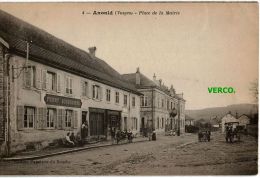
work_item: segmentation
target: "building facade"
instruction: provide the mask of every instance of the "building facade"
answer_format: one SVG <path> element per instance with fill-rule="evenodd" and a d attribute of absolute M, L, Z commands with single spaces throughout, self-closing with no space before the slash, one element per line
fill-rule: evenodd
<path fill-rule="evenodd" d="M 96 48 L 90 48 L 88 53 L 70 45 L 43 31 L 4 12 L 0 11 L 0 18 L 2 25 L 0 31 L 0 60 L 1 64 L 0 71 L 0 96 L 1 94 L 0 107 L 0 138 L 1 154 L 8 154 L 27 149 L 40 149 L 45 147 L 57 140 L 65 137 L 66 133 L 71 132 L 80 136 L 81 132 L 81 125 L 85 122 L 88 126 L 88 138 L 99 138 L 110 139 L 111 129 L 130 130 L 136 135 L 140 129 L 140 99 L 141 93 L 137 91 L 133 85 L 129 84 L 122 78 L 120 74 L 102 60 L 95 56 Z"/>
<path fill-rule="evenodd" d="M 185 101 L 182 94 L 176 94 L 172 85 L 170 89 L 163 85 L 161 80 L 156 80 L 156 76 L 154 74 L 153 81 L 149 79 L 140 72 L 138 67 L 136 73 L 124 74 L 123 77 L 130 82 L 135 85 L 139 92 L 143 94 L 141 97 L 141 126 L 140 124 L 141 131 L 148 128 L 152 128 L 154 130 L 158 133 L 163 133 L 166 131 L 171 130 L 180 131 L 180 133 L 185 133 Z"/>

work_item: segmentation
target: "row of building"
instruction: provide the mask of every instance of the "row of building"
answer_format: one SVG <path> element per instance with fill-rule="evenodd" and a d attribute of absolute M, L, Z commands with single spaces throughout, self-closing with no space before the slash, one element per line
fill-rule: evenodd
<path fill-rule="evenodd" d="M 155 74 L 152 80 L 143 75 L 138 68 L 135 73 L 121 75 L 105 62 L 94 55 L 97 47 L 92 47 L 86 52 L 71 45 L 5 12 L 0 11 L 0 83 L 0 139 L 1 155 L 8 155 L 32 147 L 39 149 L 47 146 L 57 139 L 64 138 L 68 131 L 80 135 L 81 125 L 85 122 L 88 126 L 88 137 L 109 139 L 114 128 L 122 130 L 130 130 L 135 134 L 142 134 L 148 127 L 159 133 L 171 129 L 177 129 L 180 133 L 184 132 L 185 118 L 184 112 L 185 108 L 185 101 L 182 94 L 176 94 L 173 85 L 169 88 L 162 84 L 162 80 L 157 80 Z"/>

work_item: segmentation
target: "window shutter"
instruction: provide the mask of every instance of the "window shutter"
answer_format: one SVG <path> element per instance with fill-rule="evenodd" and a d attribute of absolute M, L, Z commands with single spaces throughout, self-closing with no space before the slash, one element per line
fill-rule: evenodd
<path fill-rule="evenodd" d="M 57 117 L 56 121 L 55 128 L 60 129 L 62 129 L 62 109 L 57 109 Z"/>
<path fill-rule="evenodd" d="M 73 124 L 73 128 L 78 128 L 78 111 L 73 111 L 73 119 L 72 124 L 73 122 L 72 126 Z"/>
<path fill-rule="evenodd" d="M 23 129 L 24 115 L 24 106 L 17 106 L 17 130 L 22 130 Z"/>
<path fill-rule="evenodd" d="M 35 125 L 36 129 L 41 129 L 42 127 L 42 122 L 43 112 L 42 108 L 37 108 L 37 112 L 36 110 L 37 114 Z"/>
<path fill-rule="evenodd" d="M 42 72 L 42 88 L 43 90 L 47 90 L 47 70 L 43 69 Z"/>
<path fill-rule="evenodd" d="M 37 66 L 35 71 L 36 73 L 36 87 L 37 89 L 41 89 L 41 84 L 42 82 L 41 80 L 42 76 L 41 78 L 42 73 L 41 75 L 41 69 Z"/>
<path fill-rule="evenodd" d="M 70 94 L 74 93 L 73 92 L 72 88 L 73 90 L 73 81 L 71 77 L 70 79 L 70 83 L 69 81 L 70 85 L 69 87 L 70 89 Z"/>
<path fill-rule="evenodd" d="M 61 76 L 58 72 L 57 74 L 57 82 L 56 86 L 57 88 L 57 92 L 61 92 Z"/>
<path fill-rule="evenodd" d="M 47 108 L 42 108 L 43 113 L 42 122 L 42 126 L 41 124 L 42 128 L 43 129 L 47 128 Z"/>
<path fill-rule="evenodd" d="M 82 96 L 87 96 L 86 93 L 85 81 L 81 81 L 81 87 L 82 93 L 81 91 Z"/>
<path fill-rule="evenodd" d="M 24 87 L 29 88 L 31 87 L 31 83 L 32 79 L 31 72 L 32 72 L 31 68 L 25 68 L 23 73 L 24 75 Z"/>
<path fill-rule="evenodd" d="M 89 82 L 88 84 L 87 88 L 88 86 L 87 92 L 87 96 L 88 98 L 92 98 L 92 86 Z"/>
<path fill-rule="evenodd" d="M 103 87 L 99 87 L 99 92 L 100 100 L 104 99 L 103 98 Z"/>
<path fill-rule="evenodd" d="M 61 126 L 61 128 L 64 129 L 66 128 L 65 121 L 66 116 L 66 112 L 63 108 L 62 110 L 62 116 L 61 123 L 62 121 Z"/>

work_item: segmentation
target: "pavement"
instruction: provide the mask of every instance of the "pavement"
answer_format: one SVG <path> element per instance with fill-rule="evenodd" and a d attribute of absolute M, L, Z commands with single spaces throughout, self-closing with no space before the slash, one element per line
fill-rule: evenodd
<path fill-rule="evenodd" d="M 1 161 L 14 161 L 31 160 L 49 157 L 53 156 L 75 152 L 92 149 L 105 147 L 122 145 L 123 144 L 130 144 L 125 140 L 120 142 L 119 143 L 119 144 L 112 143 L 111 141 L 103 141 L 86 144 L 84 146 L 78 147 L 69 148 L 65 147 L 61 147 L 49 148 L 44 149 L 35 151 L 30 151 L 17 153 L 13 155 L 10 157 L 2 158 Z M 138 137 L 133 139 L 133 143 L 135 143 L 148 141 L 150 140 L 146 137 Z"/>

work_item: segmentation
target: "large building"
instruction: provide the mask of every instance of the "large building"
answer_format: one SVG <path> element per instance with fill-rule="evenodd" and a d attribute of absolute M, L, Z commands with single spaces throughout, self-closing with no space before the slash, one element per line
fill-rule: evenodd
<path fill-rule="evenodd" d="M 4 12 L 0 11 L 0 82 L 0 140 L 1 154 L 8 154 L 29 148 L 37 149 L 45 147 L 57 139 L 64 138 L 67 132 L 73 132 L 80 135 L 82 122 L 87 122 L 88 126 L 88 136 L 96 138 L 109 138 L 111 129 L 115 128 L 129 130 L 129 129 L 136 133 L 140 130 L 140 97 L 142 94 L 138 92 L 134 85 L 130 84 L 123 79 L 121 75 L 105 62 L 95 56 L 96 47 L 89 48 L 89 53 L 75 47 L 53 36 L 46 32 Z"/>
<path fill-rule="evenodd" d="M 157 80 L 155 75 L 153 76 L 153 80 L 151 80 L 142 74 L 138 68 L 136 72 L 137 73 L 125 74 L 123 76 L 126 80 L 135 85 L 139 92 L 140 92 L 144 95 L 141 98 L 141 131 L 145 129 L 150 127 L 158 133 L 161 133 L 168 130 L 174 130 L 181 133 L 185 133 L 185 101 L 183 98 L 183 94 L 176 94 L 173 85 L 169 88 L 164 85 L 161 80 Z"/>

